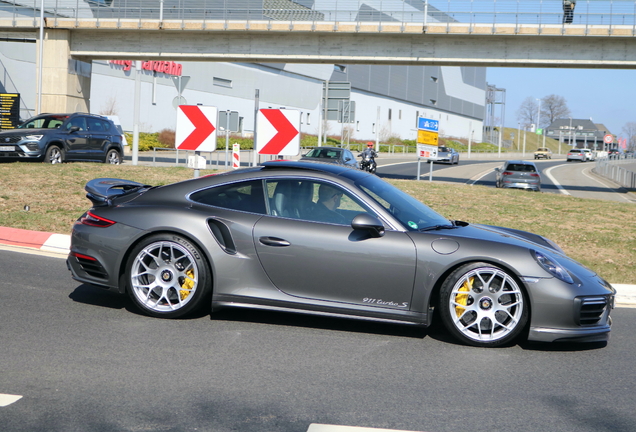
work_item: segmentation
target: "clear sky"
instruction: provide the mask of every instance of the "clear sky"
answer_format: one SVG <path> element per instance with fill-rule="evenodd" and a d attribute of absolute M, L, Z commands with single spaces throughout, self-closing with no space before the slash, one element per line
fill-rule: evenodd
<path fill-rule="evenodd" d="M 514 128 L 518 127 L 517 112 L 521 104 L 527 97 L 540 98 L 553 94 L 564 97 L 573 117 L 577 119 L 591 119 L 595 123 L 603 123 L 613 134 L 624 138 L 623 127 L 627 122 L 636 122 L 636 70 L 583 69 L 555 68 L 502 68 L 488 67 L 487 72 L 487 83 L 506 90 L 505 126 Z"/>

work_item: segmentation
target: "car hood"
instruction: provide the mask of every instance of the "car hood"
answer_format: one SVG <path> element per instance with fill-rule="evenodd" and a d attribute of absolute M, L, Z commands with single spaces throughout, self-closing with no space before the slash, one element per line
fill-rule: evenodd
<path fill-rule="evenodd" d="M 460 238 L 477 239 L 488 242 L 505 244 L 543 252 L 551 255 L 569 270 L 581 277 L 592 277 L 596 275 L 595 272 L 567 256 L 560 247 L 550 240 L 540 235 L 525 231 L 496 226 L 473 224 L 464 226 L 460 225 L 455 229 L 438 232 L 448 235 L 448 238 Z"/>
<path fill-rule="evenodd" d="M 30 128 L 26 129 L 26 128 L 22 129 L 16 128 L 17 129 L 4 130 L 0 132 L 0 136 L 9 135 L 17 135 L 15 134 L 26 135 L 41 134 L 46 131 L 50 131 L 52 129 L 40 128 Z"/>

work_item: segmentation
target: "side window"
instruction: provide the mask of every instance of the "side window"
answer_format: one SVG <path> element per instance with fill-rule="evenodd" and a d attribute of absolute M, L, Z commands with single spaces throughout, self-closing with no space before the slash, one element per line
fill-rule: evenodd
<path fill-rule="evenodd" d="M 331 184 L 309 180 L 296 180 L 283 179 L 279 180 L 268 180 L 266 188 L 270 215 L 310 221 L 350 225 L 354 217 L 361 213 L 369 213 L 358 200 L 342 188 Z"/>
<path fill-rule="evenodd" d="M 261 214 L 266 214 L 266 209 L 262 185 L 262 181 L 258 180 L 235 183 L 213 187 L 193 193 L 190 197 L 193 201 L 203 204 L 229 209 Z"/>
<path fill-rule="evenodd" d="M 88 128 L 89 131 L 94 132 L 102 132 L 105 130 L 104 125 L 104 121 L 94 118 L 87 118 Z"/>
<path fill-rule="evenodd" d="M 80 128 L 78 129 L 81 131 L 85 131 L 87 130 L 86 119 L 83 117 L 76 117 L 67 123 L 66 128 L 68 130 L 70 130 L 70 128 L 75 126 Z"/>

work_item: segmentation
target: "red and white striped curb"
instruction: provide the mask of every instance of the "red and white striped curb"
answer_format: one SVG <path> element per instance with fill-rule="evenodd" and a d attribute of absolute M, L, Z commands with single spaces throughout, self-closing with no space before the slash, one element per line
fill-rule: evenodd
<path fill-rule="evenodd" d="M 16 246 L 62 254 L 68 254 L 70 246 L 70 236 L 61 234 L 26 230 L 13 228 L 0 227 L 0 244 L 11 246 Z"/>

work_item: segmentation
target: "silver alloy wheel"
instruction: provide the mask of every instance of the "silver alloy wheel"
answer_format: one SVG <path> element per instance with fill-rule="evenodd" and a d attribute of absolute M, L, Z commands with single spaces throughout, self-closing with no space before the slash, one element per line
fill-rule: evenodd
<path fill-rule="evenodd" d="M 502 270 L 492 267 L 479 267 L 464 274 L 453 286 L 449 299 L 449 309 L 452 322 L 456 329 L 469 339 L 479 342 L 493 342 L 504 338 L 516 331 L 522 321 L 523 313 L 525 308 L 523 294 L 515 280 Z"/>
<path fill-rule="evenodd" d="M 47 153 L 49 163 L 54 164 L 62 163 L 62 155 L 61 151 L 58 147 L 52 146 Z"/>
<path fill-rule="evenodd" d="M 115 150 L 110 150 L 107 155 L 106 161 L 107 163 L 112 164 L 118 165 L 121 163 L 120 156 L 119 152 Z"/>
<path fill-rule="evenodd" d="M 163 313 L 175 311 L 184 307 L 195 297 L 195 293 L 199 287 L 199 270 L 195 258 L 189 250 L 180 244 L 170 241 L 158 241 L 148 245 L 139 252 L 135 258 L 130 273 L 130 280 L 132 291 L 137 300 L 146 308 L 154 312 Z"/>

